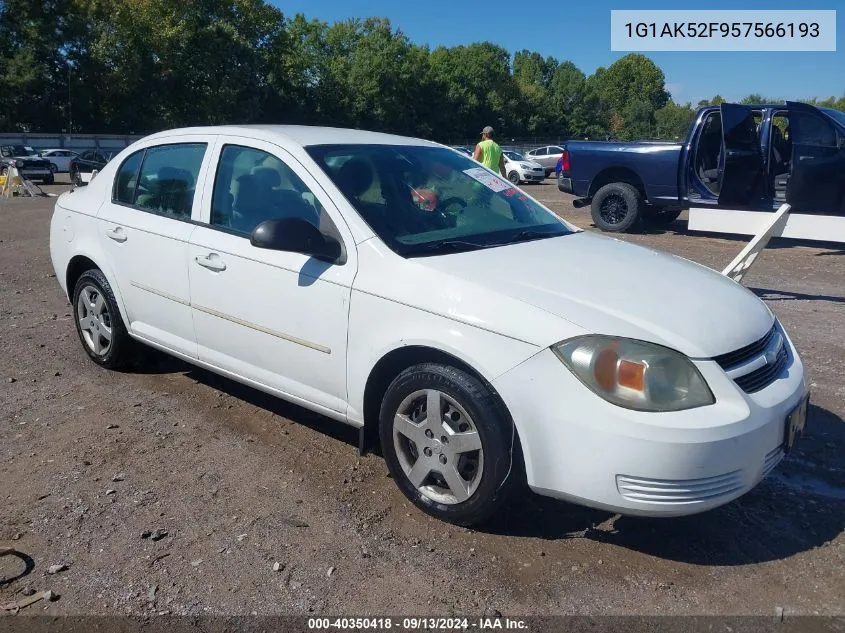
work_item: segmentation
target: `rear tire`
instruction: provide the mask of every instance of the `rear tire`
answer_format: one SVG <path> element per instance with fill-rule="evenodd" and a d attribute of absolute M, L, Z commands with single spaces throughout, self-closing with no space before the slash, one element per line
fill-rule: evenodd
<path fill-rule="evenodd" d="M 465 526 L 482 524 L 503 507 L 523 480 L 521 454 L 512 421 L 500 400 L 488 385 L 464 371 L 445 365 L 426 363 L 407 368 L 389 386 L 381 406 L 379 430 L 383 455 L 396 484 L 409 500 L 426 513 L 443 521 Z M 429 410 L 437 406 L 437 412 L 429 421 Z"/>
<path fill-rule="evenodd" d="M 637 224 L 640 218 L 642 203 L 642 198 L 638 190 L 633 186 L 627 183 L 618 182 L 607 184 L 600 188 L 592 198 L 591 213 L 594 224 L 604 232 L 628 232 Z"/>
<path fill-rule="evenodd" d="M 78 335 L 83 347 L 91 359 L 100 366 L 110 369 L 116 369 L 124 366 L 129 360 L 133 341 L 126 330 L 110 285 L 104 274 L 99 269 L 92 269 L 82 273 L 75 286 L 72 297 L 73 313 Z"/>

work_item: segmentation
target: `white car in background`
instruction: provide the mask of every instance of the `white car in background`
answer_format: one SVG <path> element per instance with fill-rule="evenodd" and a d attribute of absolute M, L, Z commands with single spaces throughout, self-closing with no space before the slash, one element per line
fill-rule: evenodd
<path fill-rule="evenodd" d="M 808 387 L 803 365 L 789 337 L 770 309 L 748 289 L 708 268 L 680 258 L 578 229 L 508 182 L 455 151 L 428 141 L 358 130 L 258 125 L 180 129 L 152 135 L 132 144 L 104 166 L 88 186 L 60 195 L 51 220 L 50 252 L 57 279 L 70 301 L 81 346 L 96 365 L 112 369 L 134 359 L 133 344 L 140 342 L 357 428 L 362 452 L 377 440 L 396 485 L 423 512 L 467 526 L 492 517 L 526 483 L 534 492 L 624 514 L 666 516 L 693 514 L 723 505 L 755 487 L 789 451 L 807 419 Z"/>
<path fill-rule="evenodd" d="M 70 171 L 70 163 L 72 159 L 78 156 L 78 153 L 67 149 L 45 149 L 38 152 L 39 156 L 47 160 L 51 163 L 53 173 L 66 173 Z"/>
<path fill-rule="evenodd" d="M 546 174 L 543 167 L 538 163 L 529 160 L 517 152 L 509 150 L 503 150 L 505 161 L 505 172 L 509 181 L 514 184 L 519 184 L 525 182 L 544 182 Z"/>

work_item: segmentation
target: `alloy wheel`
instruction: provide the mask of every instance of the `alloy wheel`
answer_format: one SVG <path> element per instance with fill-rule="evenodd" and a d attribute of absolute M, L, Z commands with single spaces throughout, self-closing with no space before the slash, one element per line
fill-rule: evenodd
<path fill-rule="evenodd" d="M 402 401 L 394 418 L 393 431 L 394 448 L 402 469 L 407 478 L 423 495 L 436 502 L 448 505 L 461 503 L 469 499 L 477 489 L 483 474 L 484 458 L 480 435 L 473 420 L 462 406 L 447 394 L 434 389 L 413 392 Z"/>

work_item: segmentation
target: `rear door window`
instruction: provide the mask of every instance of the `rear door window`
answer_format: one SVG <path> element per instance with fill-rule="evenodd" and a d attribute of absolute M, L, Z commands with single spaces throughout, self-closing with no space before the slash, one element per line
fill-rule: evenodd
<path fill-rule="evenodd" d="M 144 210 L 178 219 L 190 220 L 197 181 L 207 145 L 203 143 L 186 143 L 153 147 L 146 150 L 134 194 L 134 206 Z"/>

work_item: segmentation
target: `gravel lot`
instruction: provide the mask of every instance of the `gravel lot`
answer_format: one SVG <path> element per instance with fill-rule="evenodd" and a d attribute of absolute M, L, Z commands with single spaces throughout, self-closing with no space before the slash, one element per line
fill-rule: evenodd
<path fill-rule="evenodd" d="M 13 546 L 29 559 L 0 555 L 0 604 L 22 598 L 28 590 L 53 589 L 59 600 L 34 604 L 21 613 L 74 614 L 417 614 L 421 615 L 538 614 L 845 614 L 845 286 L 845 246 L 782 242 L 766 250 L 745 282 L 767 301 L 789 330 L 808 367 L 814 396 L 808 431 L 792 456 L 755 490 L 726 507 L 692 518 L 656 520 L 623 518 L 529 495 L 484 532 L 455 528 L 428 518 L 404 500 L 378 456 L 358 457 L 353 430 L 155 352 L 146 353 L 129 372 L 109 373 L 89 362 L 76 336 L 69 306 L 54 277 L 48 254 L 48 229 L 54 198 L 0 200 L 0 546 Z M 722 269 L 741 249 L 745 241 L 686 233 L 685 215 L 670 230 L 620 237 Z M 551 180 L 525 190 L 582 228 L 591 226 L 587 209 L 575 210 Z M 51 565 L 68 566 L 51 575 Z"/>

